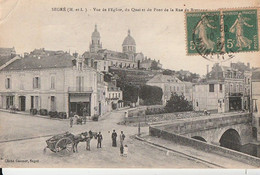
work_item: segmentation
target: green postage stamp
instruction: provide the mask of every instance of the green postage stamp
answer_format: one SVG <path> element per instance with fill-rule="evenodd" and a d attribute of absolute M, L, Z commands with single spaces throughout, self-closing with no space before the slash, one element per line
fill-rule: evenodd
<path fill-rule="evenodd" d="M 187 43 L 186 48 L 188 55 L 201 55 L 208 59 L 226 59 L 230 58 L 232 53 L 242 52 L 246 52 L 259 51 L 258 15 L 259 11 L 253 8 L 251 9 L 243 9 L 210 11 L 194 12 L 186 12 L 186 39 Z M 223 55 L 229 55 L 228 58 Z M 217 57 L 213 57 L 213 55 L 217 55 Z"/>

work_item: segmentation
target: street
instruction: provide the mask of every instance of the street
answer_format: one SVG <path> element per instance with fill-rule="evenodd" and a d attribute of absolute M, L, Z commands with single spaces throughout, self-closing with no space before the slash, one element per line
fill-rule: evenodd
<path fill-rule="evenodd" d="M 138 128 L 116 124 L 124 118 L 124 111 L 116 111 L 102 118 L 97 122 L 88 122 L 84 125 L 73 125 L 72 129 L 69 126 L 69 120 L 52 120 L 29 115 L 13 114 L 5 112 L 0 112 L 1 133 L 0 140 L 0 167 L 73 167 L 112 168 L 213 168 L 217 168 L 210 165 L 173 152 L 170 153 L 164 150 L 145 143 L 134 138 L 134 135 L 137 134 Z M 75 135 L 90 130 L 97 132 L 102 131 L 103 137 L 102 148 L 97 149 L 97 140 L 93 139 L 91 141 L 91 151 L 87 151 L 85 142 L 79 143 L 78 148 L 78 153 L 74 153 L 69 156 L 62 157 L 57 154 L 52 152 L 48 149 L 44 155 L 43 150 L 46 145 L 45 141 L 53 135 L 59 134 L 68 131 Z M 111 132 L 114 128 L 118 135 L 117 139 L 119 144 L 119 135 L 121 130 L 125 132 L 126 137 L 125 144 L 127 144 L 129 149 L 127 158 L 120 156 L 119 147 L 112 147 Z M 142 127 L 141 130 L 142 134 L 147 135 L 148 133 L 148 127 Z M 209 159 L 215 156 L 213 155 L 208 155 Z"/>

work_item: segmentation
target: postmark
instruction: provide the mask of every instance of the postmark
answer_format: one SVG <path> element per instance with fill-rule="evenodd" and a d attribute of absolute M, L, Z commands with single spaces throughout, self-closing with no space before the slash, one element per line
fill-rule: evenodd
<path fill-rule="evenodd" d="M 211 61 L 219 62 L 223 62 L 228 60 L 234 57 L 234 53 L 242 52 L 246 52 L 259 51 L 259 40 L 257 16 L 257 9 L 244 9 L 240 10 L 220 10 L 216 11 L 186 12 L 186 45 L 187 55 L 201 55 L 202 57 Z"/>

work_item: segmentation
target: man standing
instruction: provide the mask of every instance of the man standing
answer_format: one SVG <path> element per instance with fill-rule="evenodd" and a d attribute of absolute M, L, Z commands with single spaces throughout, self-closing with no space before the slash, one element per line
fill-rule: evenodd
<path fill-rule="evenodd" d="M 112 145 L 113 147 L 117 147 L 117 141 L 116 143 L 117 133 L 116 134 L 115 130 L 113 130 L 112 137 Z"/>
<path fill-rule="evenodd" d="M 91 130 L 90 130 L 86 139 L 86 150 L 90 151 L 90 142 L 93 137 L 93 134 Z"/>
<path fill-rule="evenodd" d="M 73 125 L 73 117 L 71 115 L 70 120 L 70 127 L 74 126 Z"/>
<path fill-rule="evenodd" d="M 121 131 L 120 138 L 120 146 L 124 146 L 123 141 L 124 143 L 125 136 L 123 132 L 124 131 Z"/>
<path fill-rule="evenodd" d="M 99 134 L 97 136 L 98 143 L 97 144 L 97 148 L 101 148 L 101 143 L 103 139 L 101 132 L 99 132 Z"/>

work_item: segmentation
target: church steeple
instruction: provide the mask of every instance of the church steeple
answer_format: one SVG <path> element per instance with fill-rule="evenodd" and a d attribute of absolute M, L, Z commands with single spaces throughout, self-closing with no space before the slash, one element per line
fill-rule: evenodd
<path fill-rule="evenodd" d="M 93 33 L 92 34 L 91 39 L 91 43 L 89 47 L 90 48 L 90 52 L 96 52 L 101 49 L 102 49 L 102 45 L 100 41 L 100 34 L 97 29 L 97 25 L 95 23 L 95 29 Z"/>

